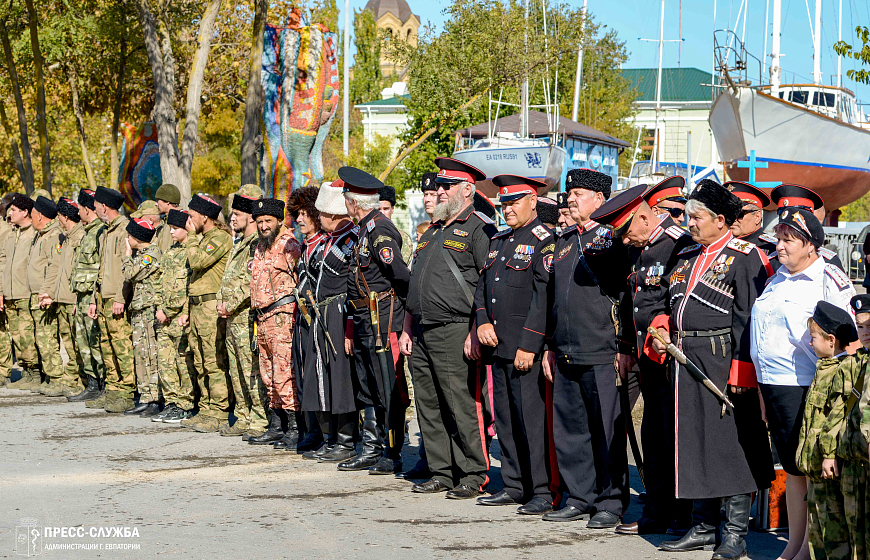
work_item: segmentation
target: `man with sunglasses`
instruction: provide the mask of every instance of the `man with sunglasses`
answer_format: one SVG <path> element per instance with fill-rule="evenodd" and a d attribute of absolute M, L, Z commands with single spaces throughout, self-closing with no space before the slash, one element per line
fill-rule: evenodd
<path fill-rule="evenodd" d="M 685 198 L 683 190 L 685 185 L 685 179 L 680 176 L 674 176 L 661 181 L 650 189 L 645 197 L 652 209 L 657 215 L 668 214 L 678 226 L 682 226 L 685 219 L 685 207 L 687 199 Z"/>
<path fill-rule="evenodd" d="M 776 236 L 770 233 L 765 233 L 763 229 L 763 209 L 771 203 L 770 198 L 761 190 L 750 184 L 738 181 L 730 181 L 723 185 L 740 199 L 743 205 L 734 224 L 730 227 L 732 234 L 737 238 L 754 243 L 762 251 L 766 254 L 774 271 L 780 267 L 776 248 L 777 240 Z"/>
<path fill-rule="evenodd" d="M 824 224 L 826 211 L 822 197 L 812 190 L 803 186 L 792 184 L 783 184 L 773 189 L 770 198 L 777 206 L 777 214 L 781 216 L 786 208 L 803 208 L 813 213 L 820 223 Z M 845 272 L 843 264 L 836 252 L 820 246 L 817 253 L 828 263 L 833 264 Z"/>

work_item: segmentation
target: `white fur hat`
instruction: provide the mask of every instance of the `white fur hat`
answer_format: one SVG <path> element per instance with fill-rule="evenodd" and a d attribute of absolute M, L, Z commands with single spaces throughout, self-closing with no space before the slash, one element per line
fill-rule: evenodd
<path fill-rule="evenodd" d="M 342 187 L 333 187 L 331 182 L 324 182 L 321 186 L 315 203 L 315 207 L 318 211 L 330 214 L 341 215 L 347 215 L 347 210 Z"/>

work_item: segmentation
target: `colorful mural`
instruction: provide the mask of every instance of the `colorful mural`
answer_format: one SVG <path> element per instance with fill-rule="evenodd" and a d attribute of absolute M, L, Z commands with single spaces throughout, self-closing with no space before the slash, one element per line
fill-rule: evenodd
<path fill-rule="evenodd" d="M 156 190 L 162 185 L 162 177 L 156 127 L 151 123 L 146 123 L 138 127 L 132 124 L 122 124 L 120 130 L 122 137 L 121 159 L 119 163 L 119 189 L 125 196 L 125 207 L 129 213 L 134 211 L 142 201 L 152 199 Z"/>

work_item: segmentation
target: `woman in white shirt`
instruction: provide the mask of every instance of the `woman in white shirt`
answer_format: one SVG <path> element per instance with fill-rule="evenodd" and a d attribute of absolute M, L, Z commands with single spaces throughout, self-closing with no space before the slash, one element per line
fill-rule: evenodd
<path fill-rule="evenodd" d="M 813 351 L 807 323 L 818 301 L 824 300 L 846 310 L 850 309 L 849 302 L 855 291 L 849 279 L 842 270 L 819 257 L 818 249 L 824 242 L 824 230 L 812 213 L 806 210 L 788 207 L 782 212 L 779 223 L 774 230 L 778 238 L 777 251 L 781 266 L 756 301 L 751 315 L 751 353 L 772 439 L 780 462 L 787 474 L 786 496 L 789 518 L 789 542 L 779 559 L 788 560 L 809 558 L 806 536 L 807 511 L 806 506 L 807 479 L 797 468 L 795 458 L 806 393 L 815 373 L 817 357 Z"/>

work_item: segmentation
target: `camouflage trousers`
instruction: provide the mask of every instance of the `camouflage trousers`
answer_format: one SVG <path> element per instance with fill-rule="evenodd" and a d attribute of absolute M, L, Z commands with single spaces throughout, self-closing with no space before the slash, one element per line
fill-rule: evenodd
<path fill-rule="evenodd" d="M 870 551 L 870 486 L 870 476 L 868 472 L 870 468 L 867 461 L 847 460 L 842 465 L 840 482 L 844 505 L 845 519 L 848 529 L 849 543 L 851 547 L 851 558 L 855 560 L 864 559 Z"/>
<path fill-rule="evenodd" d="M 295 376 L 292 365 L 293 315 L 286 313 L 278 313 L 257 323 L 258 331 L 259 361 L 261 377 L 266 387 L 271 408 L 298 411 L 302 410 L 299 398 Z"/>
<path fill-rule="evenodd" d="M 264 404 L 267 398 L 265 386 L 260 375 L 259 361 L 254 359 L 251 347 L 252 328 L 248 320 L 248 312 L 244 311 L 242 319 L 237 318 L 234 323 L 231 319 L 227 325 L 227 349 L 230 377 L 235 398 L 234 413 L 239 420 L 247 423 L 251 429 L 264 429 L 269 425 Z"/>
<path fill-rule="evenodd" d="M 74 335 L 76 348 L 80 359 L 83 372 L 86 377 L 92 377 L 101 382 L 105 381 L 106 373 L 101 348 L 100 330 L 98 320 L 91 319 L 87 314 L 92 295 L 79 293 L 77 297 L 77 301 L 74 318 Z"/>
<path fill-rule="evenodd" d="M 835 479 L 818 482 L 810 480 L 807 497 L 809 544 L 811 558 L 815 560 L 850 560 L 850 550 L 840 480 Z"/>
<path fill-rule="evenodd" d="M 185 410 L 192 410 L 194 406 L 194 386 L 196 379 L 193 354 L 190 349 L 187 328 L 182 328 L 176 325 L 158 325 L 156 329 L 156 338 L 158 349 L 159 377 L 159 383 L 166 405 L 173 403 Z M 178 336 L 172 336 L 173 331 L 183 333 Z M 172 321 L 178 321 L 176 316 Z"/>
<path fill-rule="evenodd" d="M 32 294 L 30 300 L 31 313 L 34 323 L 36 345 L 42 368 L 42 373 L 53 382 L 60 382 L 63 372 L 62 358 L 60 354 L 57 305 L 53 304 L 44 309 L 39 307 L 37 294 Z"/>
<path fill-rule="evenodd" d="M 100 334 L 100 346 L 106 372 L 106 391 L 114 392 L 121 398 L 132 398 L 135 386 L 133 349 L 131 340 L 132 334 L 132 328 L 127 311 L 117 316 L 113 314 L 112 309 L 114 301 L 110 299 L 105 301 L 98 297 L 98 318 Z"/>
<path fill-rule="evenodd" d="M 29 299 L 5 300 L 6 315 L 8 324 L 8 329 L 11 335 L 16 359 L 19 367 L 37 370 L 39 363 L 35 340 L 35 326 L 31 313 Z"/>
<path fill-rule="evenodd" d="M 131 312 L 132 337 L 134 356 L 134 364 L 137 387 L 141 402 L 159 402 L 158 368 L 158 349 L 154 327 L 155 317 L 155 307 L 149 307 Z"/>
<path fill-rule="evenodd" d="M 9 379 L 13 365 L 12 340 L 6 313 L 0 311 L 0 379 Z"/>
<path fill-rule="evenodd" d="M 75 304 L 57 304 L 58 308 L 58 328 L 61 341 L 67 353 L 68 359 L 63 369 L 62 382 L 69 387 L 81 388 L 84 374 L 82 357 L 78 349 L 74 334 L 75 324 Z"/>
<path fill-rule="evenodd" d="M 227 420 L 229 411 L 229 385 L 227 378 L 225 353 L 226 349 L 226 322 L 218 317 L 216 299 L 190 306 L 190 324 L 189 343 L 192 348 L 200 393 L 200 412 L 220 420 Z"/>

